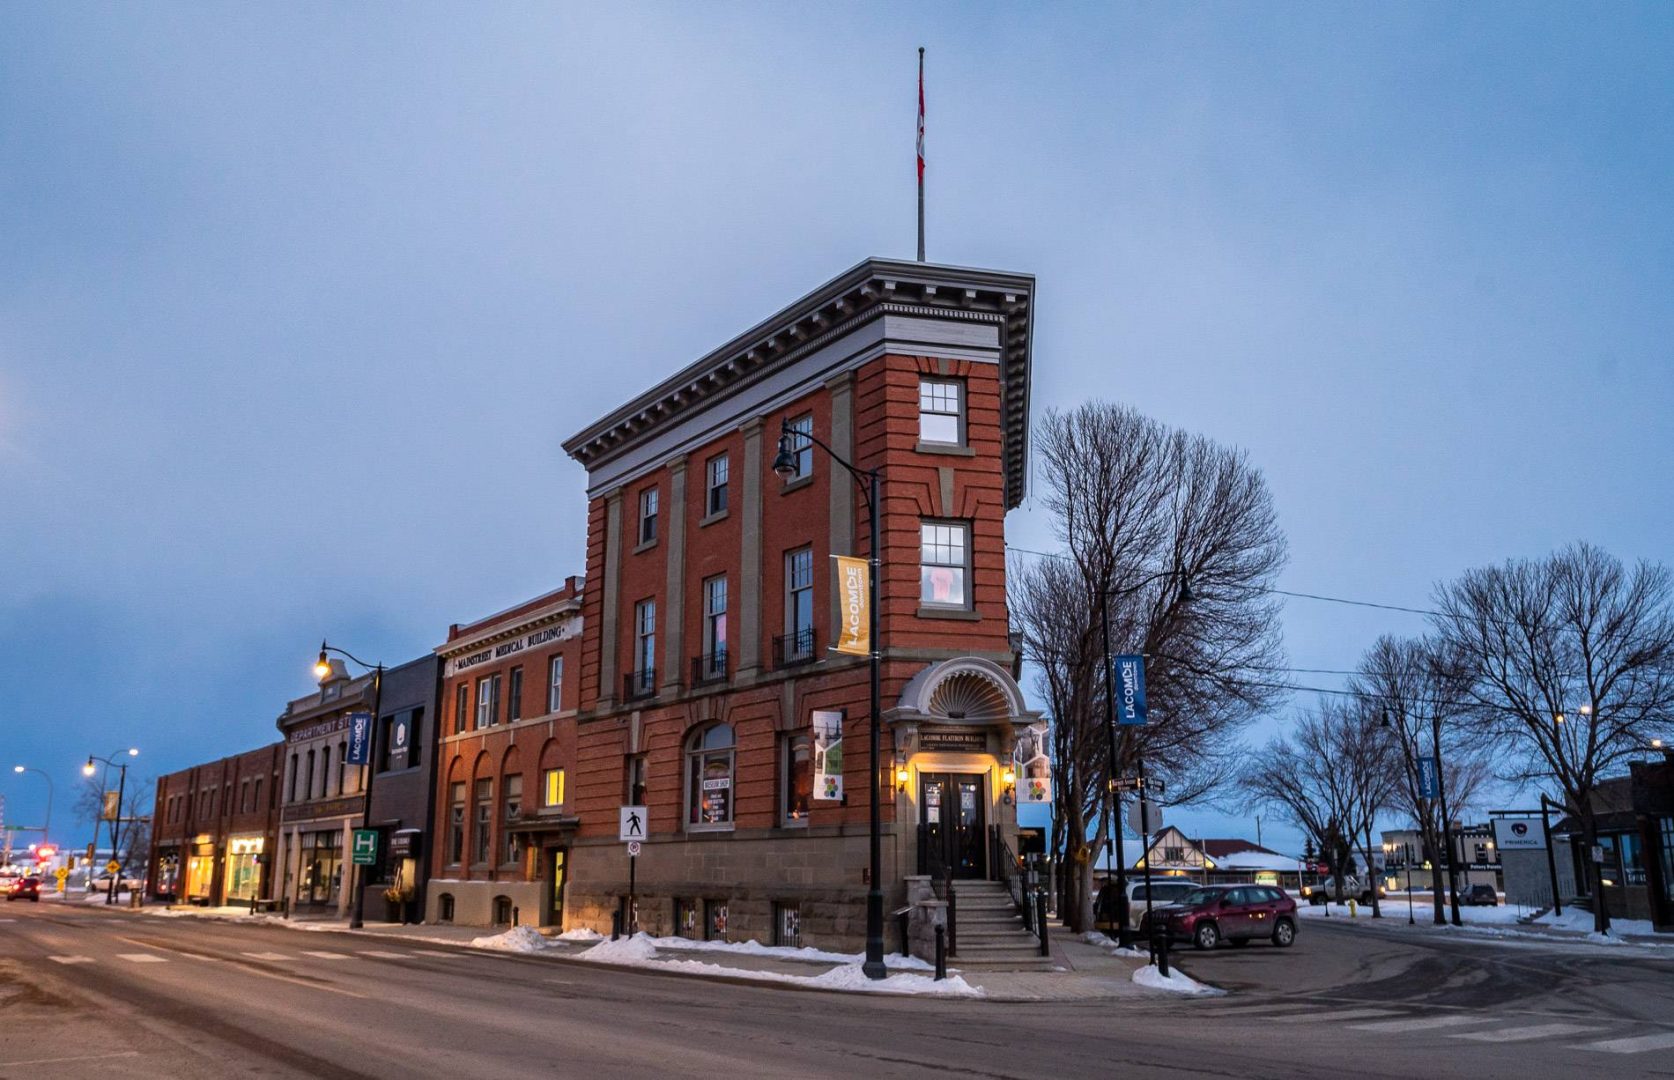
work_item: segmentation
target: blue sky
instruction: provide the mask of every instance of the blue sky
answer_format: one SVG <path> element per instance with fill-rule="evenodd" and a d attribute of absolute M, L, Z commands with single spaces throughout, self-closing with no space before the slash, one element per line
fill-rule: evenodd
<path fill-rule="evenodd" d="M 865 255 L 911 256 L 915 47 L 928 46 L 930 258 L 1036 273 L 1035 404 L 1070 405 L 1092 390 L 1246 449 L 1270 480 L 1292 548 L 1285 588 L 1423 607 L 1435 582 L 1469 566 L 1589 537 L 1623 557 L 1668 561 L 1674 271 L 1674 10 L 1664 6 L 950 5 L 911 13 L 897 5 L 403 6 L 305 4 L 290 6 L 9 6 L 0 18 L 0 759 L 51 770 L 63 821 L 79 761 L 135 743 L 147 775 L 261 743 L 286 700 L 310 689 L 308 665 L 323 634 L 363 655 L 400 661 L 436 645 L 448 624 L 499 609 L 583 570 L 583 477 L 558 442 L 599 414 Z M 1284 621 L 1293 666 L 1348 669 L 1379 632 L 1421 630 L 1413 617 L 1293 600 Z M 8 821 L 38 820 L 45 784 L 0 771 Z M 1247 831 L 1241 815 L 1204 807 L 1171 817 L 1207 834 Z M 1008 521 L 1013 544 L 1046 546 L 1045 522 L 1027 506 Z"/>

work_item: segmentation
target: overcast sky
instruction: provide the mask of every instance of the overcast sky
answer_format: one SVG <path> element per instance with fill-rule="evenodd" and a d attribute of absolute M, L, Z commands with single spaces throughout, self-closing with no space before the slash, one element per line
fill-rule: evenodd
<path fill-rule="evenodd" d="M 501 5 L 9 5 L 0 16 L 0 761 L 7 822 L 38 823 L 46 785 L 10 764 L 48 768 L 65 825 L 80 760 L 137 744 L 145 777 L 269 741 L 285 701 L 310 690 L 309 664 L 323 634 L 364 656 L 400 662 L 434 647 L 448 627 L 536 594 L 583 570 L 583 474 L 558 443 L 594 418 L 866 255 L 912 257 L 915 47 L 928 46 L 929 257 L 1038 275 L 1033 384 L 1036 410 L 1101 394 L 1246 450 L 1269 478 L 1291 546 L 1285 588 L 1419 607 L 1458 570 L 1588 537 L 1624 558 L 1670 561 L 1674 319 L 1674 9 L 1666 5 L 1079 6 Z M 1349 669 L 1380 632 L 1418 632 L 1421 618 L 1296 600 L 1284 612 L 1292 666 Z M 1196 833 L 1249 834 L 1242 817 L 1207 808 L 1175 815 Z M 1007 521 L 1014 545 L 1049 545 L 1042 516 L 1027 506 Z M 1295 832 L 1267 824 L 1266 841 L 1296 847 Z"/>

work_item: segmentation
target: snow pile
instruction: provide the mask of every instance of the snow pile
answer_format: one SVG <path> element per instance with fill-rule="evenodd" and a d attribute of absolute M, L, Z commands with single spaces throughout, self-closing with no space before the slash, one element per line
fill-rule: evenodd
<path fill-rule="evenodd" d="M 864 953 L 836 953 L 809 947 L 769 946 L 754 940 L 731 942 L 695 940 L 682 937 L 654 937 L 650 938 L 658 949 L 669 951 L 716 952 L 765 957 L 801 962 L 828 964 L 856 964 L 864 961 Z M 933 964 L 917 957 L 894 954 L 885 957 L 886 965 L 892 968 L 910 970 L 933 970 Z"/>
<path fill-rule="evenodd" d="M 1150 989 L 1181 994 L 1211 996 L 1222 995 L 1224 991 L 1197 982 L 1176 968 L 1167 976 L 1162 975 L 1159 968 L 1149 965 L 1138 967 L 1132 974 L 1132 981 L 1136 984 Z"/>
<path fill-rule="evenodd" d="M 971 997 L 983 997 L 984 991 L 967 983 L 961 976 L 952 975 L 939 982 L 928 976 L 912 974 L 899 974 L 891 975 L 882 980 L 872 980 L 865 975 L 862 964 L 855 963 L 838 966 L 820 975 L 808 977 L 787 975 L 783 978 L 799 984 L 822 989 L 890 994 Z"/>
<path fill-rule="evenodd" d="M 534 928 L 523 926 L 514 928 L 497 935 L 483 936 L 472 939 L 468 944 L 474 948 L 528 954 L 543 952 L 553 947 L 549 941 Z"/>
<path fill-rule="evenodd" d="M 1608 941 L 1619 935 L 1674 936 L 1657 934 L 1652 923 L 1648 920 L 1627 919 L 1612 917 L 1610 921 L 1610 931 L 1608 937 L 1594 933 L 1594 913 L 1569 907 L 1560 917 L 1549 911 L 1534 921 L 1541 925 L 1589 933 L 1589 938 L 1601 938 Z"/>
<path fill-rule="evenodd" d="M 578 959 L 611 964 L 636 966 L 656 964 L 656 945 L 648 935 L 636 935 L 612 941 L 602 941 L 578 955 Z"/>
<path fill-rule="evenodd" d="M 1116 946 L 1116 942 L 1100 931 L 1087 931 L 1081 935 L 1081 941 L 1091 946 L 1103 948 L 1112 948 Z"/>
<path fill-rule="evenodd" d="M 603 934 L 588 928 L 576 928 L 564 932 L 556 936 L 557 940 L 568 942 L 597 942 L 603 940 Z"/>

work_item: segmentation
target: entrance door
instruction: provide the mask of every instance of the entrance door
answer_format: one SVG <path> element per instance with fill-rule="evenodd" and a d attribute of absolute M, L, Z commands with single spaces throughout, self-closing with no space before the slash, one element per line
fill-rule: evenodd
<path fill-rule="evenodd" d="M 981 774 L 920 773 L 921 838 L 920 872 L 940 876 L 946 869 L 956 878 L 982 878 L 985 873 L 985 777 Z"/>
<path fill-rule="evenodd" d="M 548 863 L 548 916 L 547 925 L 562 927 L 563 919 L 564 890 L 567 867 L 567 848 L 547 849 L 546 856 Z"/>

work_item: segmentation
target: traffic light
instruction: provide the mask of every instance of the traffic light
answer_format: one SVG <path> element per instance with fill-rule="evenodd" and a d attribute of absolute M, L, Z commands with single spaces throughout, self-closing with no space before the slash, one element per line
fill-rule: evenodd
<path fill-rule="evenodd" d="M 58 848 L 54 845 L 48 844 L 41 844 L 36 847 L 34 855 L 37 863 L 44 864 L 56 856 Z"/>

